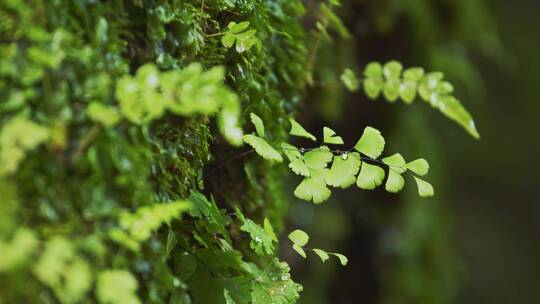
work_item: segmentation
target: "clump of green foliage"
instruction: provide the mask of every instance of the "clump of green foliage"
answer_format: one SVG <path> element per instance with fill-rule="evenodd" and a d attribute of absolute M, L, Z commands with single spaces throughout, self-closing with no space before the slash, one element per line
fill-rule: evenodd
<path fill-rule="evenodd" d="M 282 199 L 281 169 L 272 163 L 288 158 L 290 170 L 304 178 L 293 193 L 299 198 L 319 204 L 330 197 L 329 187 L 345 188 L 354 184 L 363 189 L 374 189 L 386 179 L 385 190 L 398 193 L 404 185 L 403 173 L 412 172 L 420 196 L 434 195 L 433 187 L 421 178 L 430 168 L 422 158 L 407 163 L 399 153 L 380 159 L 386 142 L 378 130 L 368 126 L 351 150 L 332 150 L 325 145 L 342 145 L 344 140 L 328 127 L 323 130 L 323 145 L 313 148 L 298 148 L 286 142 L 289 135 L 317 140 L 291 117 L 311 76 L 305 29 L 299 19 L 306 10 L 300 1 L 165 0 L 151 1 L 68 2 L 37 0 L 11 0 L 0 3 L 0 192 L 0 302 L 13 303 L 51 302 L 72 303 L 295 303 L 303 287 L 291 279 L 289 265 L 277 258 L 278 235 L 282 232 L 286 200 Z M 409 103 L 416 93 L 460 124 L 470 118 L 451 95 L 451 87 L 437 74 L 421 75 L 420 70 L 405 71 L 401 80 L 401 66 L 393 61 L 382 68 L 374 63 L 366 68 L 364 86 L 367 95 L 374 98 L 381 92 L 390 102 L 400 96 Z M 206 171 L 209 164 L 245 142 L 270 163 L 253 158 L 228 167 L 208 181 Z M 297 229 L 288 235 L 294 250 L 304 257 L 309 249 L 324 262 L 334 255 L 343 266 L 349 261 L 344 255 L 306 246 L 310 237 Z M 334 0 L 319 6 L 322 18 L 316 25 L 323 36 L 332 27 L 345 39 L 351 36 L 331 8 L 340 4 Z M 357 90 L 359 82 L 349 70 L 343 77 L 348 88 Z M 244 134 L 243 127 L 249 116 L 257 134 Z M 477 134 L 469 120 L 467 131 Z"/>

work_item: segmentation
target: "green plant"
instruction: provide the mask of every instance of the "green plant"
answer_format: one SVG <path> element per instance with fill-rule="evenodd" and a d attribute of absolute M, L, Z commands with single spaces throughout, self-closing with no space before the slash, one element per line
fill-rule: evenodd
<path fill-rule="evenodd" d="M 474 138 L 479 139 L 480 136 L 476 128 L 475 122 L 470 114 L 452 94 L 454 90 L 453 85 L 444 80 L 444 74 L 440 72 L 425 73 L 424 68 L 414 67 L 403 70 L 402 64 L 396 61 L 390 61 L 382 65 L 377 62 L 372 62 L 367 64 L 363 72 L 364 78 L 359 80 L 351 69 L 345 69 L 341 76 L 344 85 L 351 91 L 357 91 L 362 83 L 365 94 L 371 99 L 376 99 L 382 94 L 387 101 L 394 102 L 400 99 L 409 104 L 413 102 L 417 95 L 423 100 L 463 127 Z"/>
<path fill-rule="evenodd" d="M 307 87 L 319 44 L 335 31 L 346 40 L 352 36 L 332 9 L 341 5 L 335 0 L 319 5 L 315 46 L 308 47 L 308 35 L 300 20 L 306 9 L 298 0 L 263 1 L 200 0 L 172 1 L 75 1 L 13 0 L 0 2 L 0 194 L 0 302 L 13 303 L 53 302 L 70 303 L 294 303 L 303 287 L 291 279 L 289 265 L 276 257 L 287 204 L 280 168 L 272 163 L 288 160 L 291 171 L 304 178 L 293 193 L 301 199 L 321 203 L 331 195 L 330 187 L 345 188 L 355 184 L 362 189 L 372 189 L 382 184 L 386 175 L 385 190 L 398 193 L 404 185 L 404 173 L 413 174 L 420 196 L 433 196 L 433 187 L 418 177 L 427 174 L 429 166 L 422 158 L 407 163 L 399 153 L 381 159 L 385 141 L 379 131 L 368 126 L 352 149 L 330 149 L 326 145 L 344 145 L 344 140 L 329 128 L 323 128 L 323 143 L 311 149 L 288 144 L 288 135 L 317 140 L 292 118 Z M 402 97 L 412 101 L 411 87 L 417 87 L 421 98 L 436 96 L 435 105 L 447 115 L 464 125 L 468 115 L 451 96 L 451 88 L 438 76 L 422 76 L 406 71 L 402 79 L 396 62 L 381 69 L 390 71 L 379 75 L 376 64 L 366 69 L 365 91 L 374 98 L 381 90 L 388 100 L 395 100 L 396 86 L 407 85 Z M 270 163 L 254 158 L 233 163 L 209 179 L 212 161 L 219 162 L 245 142 Z M 289 236 L 295 250 L 304 257 L 306 249 L 315 252 L 324 263 L 333 254 L 344 266 L 349 260 L 342 254 L 307 248 L 308 235 L 296 229 Z M 342 76 L 348 88 L 356 90 L 362 82 L 349 70 Z M 244 135 L 243 126 L 251 118 L 256 133 Z M 423 85 L 426 80 L 438 82 L 435 87 Z"/>
<path fill-rule="evenodd" d="M 427 174 L 429 170 L 429 165 L 427 161 L 421 158 L 408 162 L 398 153 L 379 159 L 384 149 L 385 140 L 379 131 L 371 127 L 366 127 L 362 135 L 353 148 L 345 150 L 332 150 L 324 144 L 335 145 L 344 145 L 343 139 L 327 126 L 323 128 L 323 145 L 315 148 L 298 148 L 288 143 L 282 143 L 278 146 L 273 146 L 265 140 L 264 123 L 256 114 L 250 113 L 257 135 L 248 134 L 243 137 L 245 143 L 253 147 L 256 153 L 270 161 L 283 162 L 279 149 L 288 158 L 290 171 L 304 178 L 294 191 L 296 197 L 319 204 L 327 200 L 332 193 L 329 187 L 342 188 L 348 188 L 355 183 L 360 189 L 371 190 L 381 185 L 384 180 L 386 173 L 382 166 L 388 168 L 388 175 L 385 185 L 386 191 L 394 193 L 398 192 L 404 187 L 405 181 L 402 175 L 407 172 L 412 174 L 418 188 L 418 194 L 422 197 L 434 196 L 434 190 L 431 184 L 419 177 Z M 316 137 L 308 132 L 294 119 L 290 119 L 291 126 L 290 135 L 301 137 L 316 141 Z"/>

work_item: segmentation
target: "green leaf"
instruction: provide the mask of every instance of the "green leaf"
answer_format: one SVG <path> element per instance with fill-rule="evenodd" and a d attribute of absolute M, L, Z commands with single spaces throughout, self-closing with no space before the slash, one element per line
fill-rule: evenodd
<path fill-rule="evenodd" d="M 407 69 L 403 72 L 403 79 L 412 81 L 416 83 L 417 82 L 421 80 L 424 74 L 424 68 L 412 67 Z"/>
<path fill-rule="evenodd" d="M 476 139 L 481 138 L 476 128 L 475 122 L 470 114 L 461 104 L 456 98 L 449 96 L 444 97 L 446 98 L 442 98 L 441 102 L 438 107 L 442 113 L 459 124 L 472 136 Z"/>
<path fill-rule="evenodd" d="M 380 63 L 376 62 L 371 62 L 367 64 L 364 70 L 364 76 L 367 78 L 373 78 L 382 77 L 383 75 L 383 69 Z"/>
<path fill-rule="evenodd" d="M 303 159 L 303 155 L 300 152 L 296 147 L 285 142 L 282 142 L 281 145 L 282 150 L 289 160 L 292 161 L 298 159 Z"/>
<path fill-rule="evenodd" d="M 403 157 L 398 153 L 396 153 L 391 156 L 382 159 L 383 163 L 387 164 L 389 167 L 399 173 L 404 173 L 406 170 L 405 165 L 406 167 L 406 163 Z"/>
<path fill-rule="evenodd" d="M 225 304 L 237 304 L 232 297 L 231 298 L 230 291 L 226 288 L 223 289 L 223 293 L 225 300 Z"/>
<path fill-rule="evenodd" d="M 330 258 L 327 252 L 323 250 L 315 248 L 313 249 L 312 249 L 319 257 L 323 263 Z"/>
<path fill-rule="evenodd" d="M 453 85 L 446 81 L 443 81 L 439 83 L 436 88 L 436 93 L 443 95 L 451 94 L 454 90 Z"/>
<path fill-rule="evenodd" d="M 24 228 L 18 228 L 15 232 L 13 237 L 10 241 L 6 241 L 0 238 L 0 250 L 2 257 L 0 260 L 0 273 L 8 272 L 14 270 L 15 270 L 31 261 L 33 256 L 38 249 L 39 245 L 39 242 L 35 233 L 31 230 Z"/>
<path fill-rule="evenodd" d="M 325 201 L 330 197 L 331 193 L 330 189 L 327 186 L 324 178 L 314 177 L 308 177 L 303 180 L 295 189 L 294 194 L 297 198 L 302 199 L 308 201 L 313 201 L 316 205 Z"/>
<path fill-rule="evenodd" d="M 256 30 L 250 30 L 243 33 L 237 34 L 236 37 L 236 48 L 235 48 L 238 53 L 241 53 L 248 50 L 253 46 L 254 46 L 257 41 L 256 36 L 255 38 Z"/>
<path fill-rule="evenodd" d="M 379 95 L 382 89 L 384 84 L 382 78 L 368 78 L 364 80 L 364 91 L 367 96 L 371 99 L 376 99 Z"/>
<path fill-rule="evenodd" d="M 399 95 L 404 102 L 409 104 L 412 103 L 416 96 L 417 87 L 417 83 L 414 81 L 408 80 L 404 80 L 399 87 Z"/>
<path fill-rule="evenodd" d="M 307 177 L 311 176 L 310 175 L 309 169 L 308 167 L 305 163 L 303 159 L 299 158 L 294 160 L 289 163 L 289 167 L 295 174 Z"/>
<path fill-rule="evenodd" d="M 264 218 L 264 229 L 267 234 L 271 237 L 273 241 L 278 242 L 277 235 L 276 235 L 274 230 L 272 226 L 270 220 L 269 222 L 268 218 Z"/>
<path fill-rule="evenodd" d="M 250 22 L 248 21 L 243 21 L 239 23 L 233 21 L 229 23 L 227 27 L 229 31 L 230 32 L 234 34 L 238 33 L 248 28 L 250 24 Z"/>
<path fill-rule="evenodd" d="M 323 133 L 324 143 L 333 144 L 342 144 L 344 143 L 343 139 L 339 136 L 336 135 L 335 131 L 327 127 L 324 127 L 323 129 Z"/>
<path fill-rule="evenodd" d="M 90 118 L 94 121 L 99 123 L 106 127 L 112 127 L 118 123 L 121 117 L 119 111 L 114 107 L 108 106 L 98 102 L 92 102 L 87 109 L 87 113 Z"/>
<path fill-rule="evenodd" d="M 240 218 L 244 221 L 243 225 L 239 229 L 243 231 L 249 233 L 251 239 L 250 243 L 250 247 L 259 255 L 268 254 L 274 254 L 274 243 L 275 234 L 271 235 L 266 231 L 272 229 L 267 220 L 265 224 L 266 225 L 265 230 L 259 225 L 254 222 L 250 219 L 241 216 Z M 271 231 L 273 232 L 273 228 Z"/>
<path fill-rule="evenodd" d="M 326 167 L 328 163 L 332 160 L 333 156 L 333 152 L 330 152 L 329 148 L 325 146 L 320 147 L 309 151 L 304 154 L 304 161 L 308 168 L 315 169 L 321 169 Z"/>
<path fill-rule="evenodd" d="M 316 137 L 311 134 L 304 129 L 300 124 L 293 119 L 291 118 L 289 121 L 291 125 L 291 129 L 289 133 L 290 135 L 307 138 L 313 141 L 316 141 Z"/>
<path fill-rule="evenodd" d="M 303 248 L 297 245 L 298 244 L 293 244 L 292 248 L 301 256 L 304 258 L 306 258 L 306 254 Z"/>
<path fill-rule="evenodd" d="M 430 197 L 434 195 L 434 190 L 432 185 L 426 181 L 423 180 L 415 176 L 414 177 L 418 188 L 418 192 L 421 197 Z"/>
<path fill-rule="evenodd" d="M 129 248 L 138 250 L 138 243 L 142 242 L 150 238 L 151 234 L 164 224 L 169 223 L 174 219 L 179 219 L 182 213 L 191 209 L 192 205 L 190 201 L 173 201 L 175 202 L 159 203 L 152 204 L 138 208 L 135 213 L 127 212 L 123 212 L 119 214 L 119 223 L 123 230 L 114 229 L 110 230 L 110 237 L 114 240 L 124 245 Z"/>
<path fill-rule="evenodd" d="M 254 135 L 249 134 L 243 136 L 243 141 L 255 149 L 256 153 L 265 159 L 278 162 L 282 162 L 283 160 L 281 155 L 271 146 L 263 139 Z"/>
<path fill-rule="evenodd" d="M 254 113 L 250 113 L 250 117 L 251 121 L 255 127 L 256 129 L 257 135 L 260 137 L 264 137 L 265 135 L 265 129 L 264 124 L 261 118 L 255 114 Z"/>
<path fill-rule="evenodd" d="M 361 162 L 360 155 L 354 151 L 350 153 L 345 153 L 338 156 L 334 156 L 332 165 L 326 177 L 326 183 L 331 186 L 336 187 L 346 188 L 354 184 L 356 180 L 356 175 L 359 170 Z"/>
<path fill-rule="evenodd" d="M 388 102 L 393 102 L 397 100 L 400 94 L 400 89 L 401 83 L 399 79 L 389 79 L 385 81 L 383 88 L 383 94 L 386 100 L 390 101 Z"/>
<path fill-rule="evenodd" d="M 345 255 L 337 253 L 328 253 L 335 256 L 339 259 L 339 260 L 342 266 L 346 266 L 348 262 L 348 258 Z"/>
<path fill-rule="evenodd" d="M 360 85 L 360 81 L 356 76 L 354 72 L 350 69 L 348 68 L 343 71 L 343 72 L 340 77 L 341 80 L 347 89 L 352 92 L 357 91 Z"/>
<path fill-rule="evenodd" d="M 357 143 L 354 148 L 361 153 L 370 157 L 371 158 L 375 159 L 380 156 L 384 149 L 385 143 L 384 137 L 381 134 L 377 129 L 368 126 L 364 130 L 363 134 Z"/>
<path fill-rule="evenodd" d="M 429 170 L 429 165 L 427 161 L 425 159 L 421 158 L 422 159 L 417 159 L 406 164 L 406 168 L 411 171 L 418 175 L 423 176 L 427 174 Z"/>
<path fill-rule="evenodd" d="M 138 283 L 134 276 L 129 272 L 125 270 L 109 270 L 103 271 L 98 275 L 96 290 L 97 297 L 101 303 L 128 304 L 138 304 L 140 301 L 137 296 Z"/>
<path fill-rule="evenodd" d="M 242 142 L 243 131 L 239 123 L 240 109 L 240 105 L 238 99 L 235 95 L 225 94 L 220 97 L 223 99 L 223 107 L 219 115 L 218 119 L 219 129 L 229 143 L 235 146 L 240 146 Z"/>
<path fill-rule="evenodd" d="M 228 32 L 224 34 L 221 40 L 222 43 L 224 47 L 228 48 L 232 47 L 236 39 L 236 36 L 232 33 Z"/>
<path fill-rule="evenodd" d="M 385 175 L 385 171 L 381 168 L 377 166 L 369 164 L 364 161 L 361 165 L 360 172 L 357 179 L 357 186 L 361 188 L 361 189 L 370 190 L 374 189 L 378 186 L 382 184 Z"/>
<path fill-rule="evenodd" d="M 309 241 L 309 235 L 305 232 L 299 229 L 296 229 L 289 234 L 288 237 L 293 243 L 301 247 L 305 246 Z"/>
<path fill-rule="evenodd" d="M 332 12 L 332 11 L 325 3 L 321 3 L 320 5 L 320 9 L 325 18 L 328 20 L 329 25 L 333 27 L 339 34 L 341 38 L 348 39 L 352 36 L 351 35 L 348 30 L 346 26 L 345 26 L 340 18 Z"/>
<path fill-rule="evenodd" d="M 383 68 L 383 73 L 387 80 L 388 79 L 399 79 L 401 75 L 401 72 L 403 68 L 402 64 L 397 61 L 393 60 L 386 63 Z"/>
<path fill-rule="evenodd" d="M 405 181 L 401 174 L 400 174 L 396 172 L 392 169 L 390 169 L 388 175 L 387 181 L 385 187 L 385 188 L 388 192 L 395 193 L 401 191 L 404 186 Z"/>

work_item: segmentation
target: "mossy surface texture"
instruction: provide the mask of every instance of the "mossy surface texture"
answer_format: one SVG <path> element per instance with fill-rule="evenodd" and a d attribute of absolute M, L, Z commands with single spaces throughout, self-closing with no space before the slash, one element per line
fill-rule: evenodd
<path fill-rule="evenodd" d="M 240 105 L 239 124 L 246 131 L 250 130 L 248 113 L 254 112 L 267 122 L 267 134 L 277 142 L 286 138 L 287 120 L 302 97 L 306 77 L 307 55 L 304 27 L 299 23 L 305 7 L 297 0 L 245 0 L 69 1 L 10 0 L 0 2 L 0 237 L 0 303 L 141 303 L 287 303 L 296 301 L 301 287 L 290 279 L 288 266 L 275 258 L 275 253 L 258 255 L 250 247 L 250 237 L 240 229 L 246 217 L 261 225 L 266 217 L 279 233 L 288 201 L 282 197 L 282 170 L 270 163 L 249 156 L 230 162 L 226 161 L 248 148 L 232 146 L 219 130 L 217 113 L 192 113 L 181 115 L 166 110 L 145 123 L 134 123 L 118 113 L 118 85 L 121 79 L 135 75 L 141 66 L 152 64 L 160 73 L 185 70 L 191 63 L 199 63 L 205 72 L 219 65 L 225 68 L 224 85 L 237 95 Z M 245 51 L 224 47 L 220 38 L 231 21 L 249 21 L 249 28 L 257 31 L 255 45 Z M 101 106 L 95 115 L 89 109 L 92 104 Z"/>

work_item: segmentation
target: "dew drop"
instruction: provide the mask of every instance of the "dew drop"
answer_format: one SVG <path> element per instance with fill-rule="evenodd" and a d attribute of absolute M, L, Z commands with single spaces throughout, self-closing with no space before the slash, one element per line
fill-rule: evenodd
<path fill-rule="evenodd" d="M 348 153 L 343 153 L 342 152 L 341 157 L 343 160 L 347 160 L 348 158 Z"/>

